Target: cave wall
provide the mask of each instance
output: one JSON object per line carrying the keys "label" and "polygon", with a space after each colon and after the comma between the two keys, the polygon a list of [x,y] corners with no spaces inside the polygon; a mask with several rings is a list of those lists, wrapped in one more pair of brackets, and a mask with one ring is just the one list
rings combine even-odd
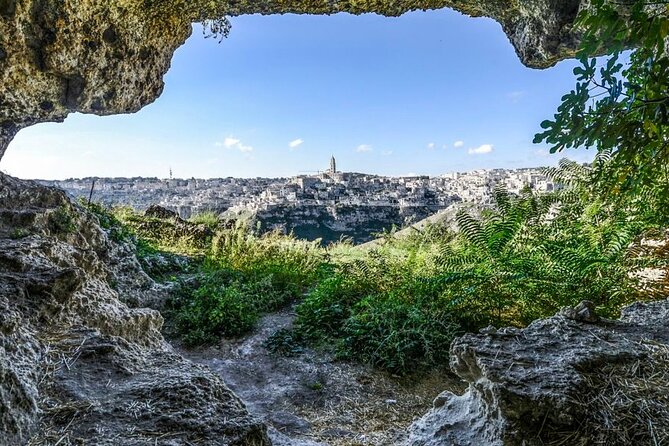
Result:
{"label": "cave wall", "polygon": [[472,16],[488,16],[498,21],[514,46],[522,62],[531,67],[549,67],[561,59],[572,55],[578,39],[572,28],[574,19],[581,6],[581,0],[413,0],[318,0],[302,1],[268,0],[217,1],[195,0],[108,0],[103,2],[87,0],[0,0],[0,160],[12,139],[20,129],[41,122],[61,122],[69,113],[76,112],[103,115],[135,112],[159,97],[163,89],[163,76],[169,68],[173,53],[191,34],[191,22],[252,13],[270,14],[287,13],[329,14],[343,12],[358,14],[371,12],[396,17],[410,10],[450,7]]}
{"label": "cave wall", "polygon": [[68,0],[0,0],[0,158],[4,153],[8,144],[19,129],[39,122],[62,121],[71,111],[101,115],[135,112],[154,100],[162,93],[163,86],[162,77],[169,67],[173,52],[190,34],[190,20],[184,16],[151,14],[132,2],[122,1],[107,1],[103,2]]}

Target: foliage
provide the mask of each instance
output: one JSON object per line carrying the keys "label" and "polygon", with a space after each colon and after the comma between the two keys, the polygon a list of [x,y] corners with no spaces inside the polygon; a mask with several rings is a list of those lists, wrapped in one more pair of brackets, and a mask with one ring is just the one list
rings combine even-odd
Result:
{"label": "foliage", "polygon": [[219,216],[215,212],[207,211],[192,216],[188,221],[194,224],[200,224],[204,225],[210,229],[215,231],[219,227],[220,221]]}
{"label": "foliage", "polygon": [[68,234],[76,231],[75,219],[74,215],[69,207],[65,205],[61,205],[48,215],[48,224],[49,230],[57,234]]}
{"label": "foliage", "polygon": [[[544,131],[535,137],[535,142],[544,141],[552,145],[552,152],[581,147],[595,148],[601,153],[596,184],[611,197],[622,193],[635,197],[638,205],[654,211],[658,222],[669,223],[669,111],[669,54],[666,47],[669,36],[669,4],[665,2],[651,2],[640,0],[625,2],[594,0],[591,6],[579,17],[579,24],[584,30],[582,47],[578,55],[581,65],[573,70],[578,79],[575,89],[565,95],[553,119],[544,121],[541,125]],[[592,56],[607,50],[609,55],[599,63]],[[629,55],[624,51],[628,48],[635,48]]]}
{"label": "foliage", "polygon": [[117,227],[124,240],[132,240],[143,257],[165,256],[164,246],[183,255],[205,252],[195,271],[184,271],[166,311],[169,328],[189,345],[212,343],[223,337],[238,337],[252,329],[263,314],[297,301],[294,329],[277,332],[266,344],[271,351],[289,355],[300,353],[306,345],[333,350],[339,357],[362,361],[401,374],[447,363],[450,341],[461,332],[477,330],[491,324],[522,326],[538,318],[552,315],[560,308],[587,299],[595,302],[601,315],[615,315],[622,306],[635,300],[662,296],[652,285],[641,285],[637,273],[647,266],[666,266],[638,249],[640,237],[656,227],[652,216],[631,199],[610,203],[590,186],[599,169],[563,160],[558,167],[545,170],[562,188],[544,195],[527,188],[516,196],[499,187],[494,190],[494,206],[456,214],[457,232],[442,224],[430,224],[400,237],[390,233],[370,250],[344,242],[326,248],[277,233],[258,235],[243,225],[230,229],[220,229],[212,236],[202,232],[198,241],[167,225],[195,224],[173,220],[160,222],[120,208],[108,215],[98,209],[102,226]]}
{"label": "foliage", "polygon": [[[107,233],[112,241],[132,247],[144,271],[156,281],[168,281],[176,275],[187,273],[199,262],[198,251],[179,237],[175,238],[170,234],[156,236],[154,232],[146,231],[146,224],[157,219],[145,218],[128,207],[120,207],[109,209],[99,203],[88,203],[84,200],[80,200],[81,204],[87,207],[88,211],[96,216],[101,226]],[[163,222],[164,224],[170,226],[171,222]]]}
{"label": "foliage", "polygon": [[[451,313],[438,296],[420,292],[422,287],[415,285],[389,293],[372,294],[367,296],[355,305],[352,316],[347,320],[343,327],[345,335],[340,344],[340,355],[346,358],[365,361],[388,370],[400,373],[415,371],[422,366],[431,366],[447,363],[450,344],[455,336],[461,332],[460,327]],[[406,293],[406,291],[419,291],[415,293]]]}
{"label": "foliage", "polygon": [[[114,211],[106,208],[102,204],[93,202],[89,203],[84,199],[80,198],[79,202],[87,208],[89,212],[93,213],[97,217],[101,227],[107,231],[110,238],[116,242],[121,243],[133,240],[133,233],[128,226],[124,225],[120,219],[115,215]],[[115,213],[128,212],[133,212],[125,209],[117,209]]]}
{"label": "foliage", "polygon": [[186,343],[193,345],[213,342],[221,336],[239,336],[252,329],[260,316],[264,313],[276,310],[302,296],[308,287],[315,282],[320,273],[322,259],[320,251],[314,243],[303,242],[275,233],[257,236],[242,227],[220,231],[214,238],[209,252],[197,276],[197,283],[193,286],[182,286],[170,304],[170,313],[174,319],[176,332],[181,335]]}
{"label": "foliage", "polygon": [[[137,254],[140,259],[162,253],[184,255],[195,257],[203,256],[210,245],[213,232],[209,228],[201,227],[196,224],[179,219],[163,219],[155,217],[148,217],[139,213],[128,207],[117,207],[110,210],[102,210],[102,216],[98,215],[101,220],[106,219],[110,222],[110,236],[118,241],[130,241],[136,246]],[[90,208],[95,212],[100,212],[94,208]]]}
{"label": "foliage", "polygon": [[182,336],[184,341],[187,345],[196,345],[214,342],[223,336],[238,336],[252,329],[258,317],[260,308],[265,303],[258,301],[261,296],[253,293],[262,290],[248,286],[241,276],[231,271],[221,270],[205,274],[201,274],[195,287],[182,284],[180,288],[168,306],[167,315],[173,318],[176,332]]}
{"label": "foliage", "polygon": [[28,229],[19,227],[14,229],[13,229],[10,234],[10,238],[16,240],[25,238],[31,235],[30,231]]}
{"label": "foliage", "polygon": [[270,336],[265,343],[265,347],[271,352],[277,354],[288,357],[294,356],[304,352],[304,338],[296,331],[288,329],[280,329]]}
{"label": "foliage", "polygon": [[453,338],[460,330],[434,290],[420,277],[414,276],[406,263],[394,261],[384,262],[381,257],[371,252],[368,258],[343,267],[338,273],[321,281],[297,308],[296,332],[304,339],[322,346],[334,345],[339,356],[371,363],[394,372],[403,373],[423,365],[443,364],[448,354],[449,345]]}
{"label": "foliage", "polygon": [[443,226],[433,225],[402,238],[387,237],[385,243],[359,257],[343,257],[348,261],[336,263],[336,274],[321,281],[297,308],[296,330],[305,340],[322,345],[333,345],[341,356],[363,360],[398,373],[444,363],[451,339],[460,332],[477,330],[491,324],[523,326],[538,318],[552,315],[562,306],[573,306],[585,299],[594,301],[602,315],[613,316],[624,305],[639,299],[661,297],[661,291],[641,284],[636,274],[646,266],[663,266],[635,250],[640,237],[653,227],[643,213],[631,214],[625,203],[607,204],[588,186],[595,169],[564,160],[558,168],[547,169],[548,174],[563,182],[564,189],[548,194],[538,194],[527,188],[517,197],[499,187],[494,191],[495,206],[476,215],[461,211],[457,216],[458,232],[454,233]]}

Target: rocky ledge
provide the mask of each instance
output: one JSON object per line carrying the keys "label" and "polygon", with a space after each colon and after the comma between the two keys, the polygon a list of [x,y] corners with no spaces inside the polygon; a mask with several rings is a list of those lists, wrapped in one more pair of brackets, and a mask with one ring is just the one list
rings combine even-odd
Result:
{"label": "rocky ledge", "polygon": [[63,192],[0,175],[0,445],[94,444],[99,445],[164,445],[190,444],[260,446],[271,444],[264,425],[250,416],[244,405],[215,374],[182,358],[164,340],[160,332],[163,321],[158,311],[142,308],[132,308],[124,302],[140,305],[165,291],[143,273],[133,253],[109,240],[94,217],[68,199]]}
{"label": "rocky ledge", "polygon": [[657,445],[669,442],[669,300],[645,303],[637,303],[625,309],[620,320],[598,319],[588,301],[573,309],[566,309],[552,318],[537,321],[524,329],[488,329],[479,334],[470,334],[457,339],[451,347],[451,369],[470,384],[468,390],[463,396],[445,392],[434,401],[434,409],[412,426],[410,446],[477,445],[501,446],[566,445]]}

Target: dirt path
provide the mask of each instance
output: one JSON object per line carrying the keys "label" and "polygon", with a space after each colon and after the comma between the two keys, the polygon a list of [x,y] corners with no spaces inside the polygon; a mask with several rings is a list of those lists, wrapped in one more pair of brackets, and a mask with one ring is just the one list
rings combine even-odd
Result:
{"label": "dirt path", "polygon": [[221,375],[230,388],[245,401],[250,411],[265,421],[269,427],[275,446],[351,446],[355,445],[374,446],[387,446],[401,443],[404,438],[407,426],[430,407],[434,398],[443,390],[461,390],[462,384],[446,372],[434,372],[427,376],[401,379],[362,365],[336,361],[329,355],[308,351],[292,358],[271,354],[264,346],[266,340],[279,329],[290,327],[295,317],[291,309],[263,317],[255,332],[248,337],[234,341],[226,340],[216,347],[196,350],[178,349],[188,359],[208,366]]}

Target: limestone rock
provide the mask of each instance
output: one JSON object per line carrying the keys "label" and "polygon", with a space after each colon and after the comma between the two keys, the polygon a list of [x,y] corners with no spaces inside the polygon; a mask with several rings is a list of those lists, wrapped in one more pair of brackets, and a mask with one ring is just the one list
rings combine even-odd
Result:
{"label": "limestone rock", "polygon": [[[464,396],[445,392],[435,400],[433,410],[412,426],[409,444],[413,446],[450,446],[481,445],[528,446],[550,444],[566,432],[573,435],[566,444],[612,444],[608,442],[597,443],[595,438],[579,436],[583,422],[591,417],[589,404],[579,403],[581,393],[592,391],[585,378],[605,366],[634,377],[628,366],[648,362],[648,345],[667,347],[669,339],[669,300],[649,303],[636,303],[626,309],[620,320],[600,320],[593,315],[591,305],[586,302],[573,309],[567,309],[552,318],[536,321],[524,329],[487,330],[479,334],[469,334],[455,340],[451,348],[451,369],[470,385]],[[599,435],[613,435],[623,426],[608,426],[601,424],[595,427]],[[647,444],[640,440],[637,444]]]}
{"label": "limestone rock", "polygon": [[175,219],[173,220],[179,219],[179,214],[176,212],[163,207],[158,205],[151,205],[144,213],[145,216],[150,217],[162,219]]}
{"label": "limestone rock", "polygon": [[[198,441],[214,445],[270,445],[265,426],[250,416],[242,403],[216,375],[183,359],[164,341],[160,332],[163,320],[158,312],[147,308],[129,308],[109,282],[125,281],[124,291],[133,294],[138,283],[144,283],[151,290],[151,282],[136,263],[127,263],[125,268],[112,268],[106,261],[119,254],[93,216],[69,201],[64,192],[0,175],[0,446],[21,445],[31,440],[33,444],[60,444],[135,445],[175,445]],[[126,296],[127,300],[141,301],[143,290],[139,296]]]}

